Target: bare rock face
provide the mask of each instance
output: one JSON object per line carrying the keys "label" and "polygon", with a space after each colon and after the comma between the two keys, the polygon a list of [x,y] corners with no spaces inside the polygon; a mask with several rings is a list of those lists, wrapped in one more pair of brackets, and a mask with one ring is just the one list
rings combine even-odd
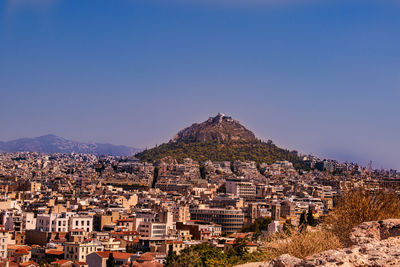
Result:
{"label": "bare rock face", "polygon": [[354,228],[350,236],[351,241],[353,245],[348,248],[326,251],[312,256],[304,260],[299,259],[286,254],[281,256],[267,264],[261,264],[258,266],[279,267],[305,267],[324,266],[331,267],[335,266],[350,267],[359,267],[396,266],[400,266],[400,219],[391,219],[382,221],[365,222]]}
{"label": "bare rock face", "polygon": [[177,142],[181,141],[188,142],[202,142],[215,141],[219,142],[230,141],[236,141],[253,142],[257,140],[254,134],[239,123],[238,121],[234,120],[230,117],[220,113],[216,117],[211,117],[207,120],[201,123],[196,123],[178,132],[176,136],[170,142]]}
{"label": "bare rock face", "polygon": [[387,239],[391,237],[400,237],[400,219],[389,219],[384,221],[372,222],[364,222],[354,229],[350,236],[350,240],[351,240],[353,244],[362,244],[369,243],[372,241],[376,241],[383,240]]}
{"label": "bare rock face", "polygon": [[296,265],[301,263],[301,259],[299,259],[288,254],[284,254],[270,262],[269,265],[266,266],[271,267],[295,267]]}
{"label": "bare rock face", "polygon": [[355,266],[359,267],[364,266],[400,266],[400,219],[391,219],[382,221],[365,222],[356,227],[350,235],[350,239],[353,244],[351,247],[343,249],[326,251],[313,256],[297,265],[295,266]]}

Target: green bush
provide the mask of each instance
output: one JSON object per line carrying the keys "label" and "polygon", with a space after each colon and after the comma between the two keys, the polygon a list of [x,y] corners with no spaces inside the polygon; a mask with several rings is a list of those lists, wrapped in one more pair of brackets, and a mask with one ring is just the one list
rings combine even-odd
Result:
{"label": "green bush", "polygon": [[207,160],[216,161],[233,161],[237,160],[244,161],[254,161],[258,163],[266,163],[271,164],[277,161],[287,160],[293,163],[296,169],[308,169],[305,163],[301,161],[296,152],[283,149],[280,148],[271,142],[264,142],[260,141],[252,142],[182,142],[173,142],[165,143],[157,147],[143,151],[143,152],[136,154],[136,157],[143,161],[149,162],[153,162],[168,156],[175,158],[179,162],[183,162],[183,158],[191,158],[196,161],[203,162]]}

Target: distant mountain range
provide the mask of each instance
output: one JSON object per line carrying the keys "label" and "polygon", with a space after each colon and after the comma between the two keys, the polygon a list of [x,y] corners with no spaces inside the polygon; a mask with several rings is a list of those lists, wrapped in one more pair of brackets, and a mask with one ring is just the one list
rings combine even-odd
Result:
{"label": "distant mountain range", "polygon": [[79,153],[99,155],[126,156],[130,156],[142,150],[141,149],[118,145],[95,143],[83,143],[69,140],[50,134],[34,138],[26,138],[18,139],[6,142],[0,142],[0,152],[35,152],[48,154],[57,153]]}
{"label": "distant mountain range", "polygon": [[180,131],[168,142],[154,148],[142,151],[135,156],[141,160],[150,162],[158,160],[168,156],[175,158],[180,162],[185,158],[191,158],[196,161],[203,162],[208,160],[215,161],[232,161],[236,160],[247,161],[255,161],[258,163],[272,163],[283,160],[287,160],[293,163],[295,167],[302,168],[307,168],[296,151],[290,151],[279,147],[272,143],[272,141],[264,142],[256,138],[253,132],[247,129],[237,121],[223,114],[219,114],[201,123],[196,123]]}

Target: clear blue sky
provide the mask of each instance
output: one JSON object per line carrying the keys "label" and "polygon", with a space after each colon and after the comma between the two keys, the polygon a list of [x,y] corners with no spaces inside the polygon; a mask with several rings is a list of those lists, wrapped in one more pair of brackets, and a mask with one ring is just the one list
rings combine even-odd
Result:
{"label": "clear blue sky", "polygon": [[400,1],[380,0],[375,1],[295,0],[86,0],[0,0],[0,140],[37,136],[50,133],[74,140],[105,142],[142,147],[150,147],[168,140],[180,129],[194,122],[200,122],[219,112],[227,113],[255,132],[262,139],[271,139],[278,145],[306,153],[343,160],[354,160],[363,163],[373,160],[374,167],[400,168],[400,45]]}

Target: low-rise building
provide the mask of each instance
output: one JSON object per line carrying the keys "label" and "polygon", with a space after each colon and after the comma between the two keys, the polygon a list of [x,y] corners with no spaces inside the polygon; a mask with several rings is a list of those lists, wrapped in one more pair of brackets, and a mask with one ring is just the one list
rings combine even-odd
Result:
{"label": "low-rise building", "polygon": [[64,259],[75,261],[81,261],[85,262],[86,260],[86,256],[94,252],[103,251],[104,249],[104,245],[99,241],[95,239],[84,242],[66,242],[64,246]]}

